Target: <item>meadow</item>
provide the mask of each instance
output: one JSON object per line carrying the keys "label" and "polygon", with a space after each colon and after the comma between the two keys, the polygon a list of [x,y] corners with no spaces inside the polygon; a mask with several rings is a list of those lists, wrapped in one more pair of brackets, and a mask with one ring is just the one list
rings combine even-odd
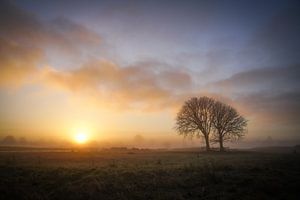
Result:
{"label": "meadow", "polygon": [[300,199],[300,154],[295,152],[283,153],[268,153],[247,151],[213,152],[208,153],[193,149],[163,150],[149,150],[127,149],[104,149],[100,150],[92,149],[45,149],[41,150],[29,149],[0,149],[0,199],[112,199],[204,199]]}

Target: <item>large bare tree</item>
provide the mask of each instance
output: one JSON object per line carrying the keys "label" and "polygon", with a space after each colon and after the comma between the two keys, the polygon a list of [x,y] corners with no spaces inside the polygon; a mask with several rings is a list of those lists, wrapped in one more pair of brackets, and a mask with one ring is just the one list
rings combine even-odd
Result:
{"label": "large bare tree", "polygon": [[201,135],[204,137],[206,145],[206,150],[208,151],[210,150],[209,137],[212,129],[214,119],[213,112],[213,107],[215,102],[214,99],[207,97],[202,97],[198,98],[194,97],[186,101],[177,115],[175,128],[181,135],[188,136],[188,135],[192,137],[195,136],[200,137]]}
{"label": "large bare tree", "polygon": [[214,137],[215,135],[214,141],[215,141],[219,142],[220,146],[220,151],[224,151],[224,147],[223,145],[224,141],[236,139],[238,139],[244,136],[246,130],[247,124],[247,120],[242,116],[232,107],[221,102],[217,101],[214,103],[213,110],[213,114],[214,116],[213,121],[213,125],[215,132]]}

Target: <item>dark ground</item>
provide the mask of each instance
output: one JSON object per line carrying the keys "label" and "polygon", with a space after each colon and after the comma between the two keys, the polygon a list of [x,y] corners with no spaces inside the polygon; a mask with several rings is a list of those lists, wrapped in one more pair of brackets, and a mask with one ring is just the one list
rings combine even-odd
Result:
{"label": "dark ground", "polygon": [[75,152],[70,151],[60,152],[27,152],[23,151],[17,152],[0,151],[0,199],[103,199],[107,200],[114,199],[204,199],[300,199],[300,153],[276,153],[244,152],[240,151],[223,153],[214,152],[208,153],[198,153],[194,151],[123,150],[104,150],[91,152],[87,151]]}

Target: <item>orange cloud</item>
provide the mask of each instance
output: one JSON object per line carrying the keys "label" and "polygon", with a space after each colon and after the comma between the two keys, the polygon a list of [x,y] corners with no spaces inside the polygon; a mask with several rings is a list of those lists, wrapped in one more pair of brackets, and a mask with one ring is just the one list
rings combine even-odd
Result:
{"label": "orange cloud", "polygon": [[182,93],[191,86],[192,78],[186,71],[175,69],[162,63],[152,62],[143,62],[128,66],[120,66],[110,61],[98,60],[90,61],[78,68],[71,70],[58,70],[54,67],[42,67],[49,65],[47,62],[47,50],[53,48],[57,52],[69,53],[75,56],[80,56],[85,49],[81,46],[91,48],[100,44],[101,38],[98,34],[81,25],[64,18],[58,18],[52,21],[42,21],[35,16],[15,6],[10,2],[3,1],[0,10],[0,24],[1,28],[0,33],[0,86],[21,85],[29,81],[36,84],[38,79],[43,85],[54,86],[76,93],[106,105],[110,105],[120,108],[136,107],[134,108],[150,109],[166,107],[170,107],[178,102],[182,97]]}
{"label": "orange cloud", "polygon": [[111,62],[102,60],[90,62],[75,70],[63,71],[59,71],[49,68],[44,71],[44,77],[47,82],[53,85],[66,89],[75,93],[84,93],[94,96],[101,101],[107,104],[113,104],[119,107],[132,107],[144,109],[166,107],[170,107],[170,103],[177,101],[181,96],[179,91],[183,92],[184,87],[191,86],[192,81],[190,75],[182,71],[173,71],[156,67],[155,66],[151,67],[147,65],[140,65],[121,67]]}
{"label": "orange cloud", "polygon": [[0,38],[0,85],[11,85],[16,86],[22,84],[33,72],[34,74],[36,69],[35,67],[42,58],[43,54],[39,49],[26,47],[19,44],[13,41],[3,40],[5,39]]}

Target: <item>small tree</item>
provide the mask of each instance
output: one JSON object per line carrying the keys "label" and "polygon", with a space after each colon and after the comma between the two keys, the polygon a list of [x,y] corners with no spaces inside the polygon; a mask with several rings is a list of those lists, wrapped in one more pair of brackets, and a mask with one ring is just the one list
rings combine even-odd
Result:
{"label": "small tree", "polygon": [[218,101],[214,103],[213,110],[213,114],[214,116],[213,125],[215,132],[215,141],[219,142],[220,146],[220,151],[224,151],[224,147],[223,145],[224,141],[226,141],[236,139],[243,137],[246,130],[247,122],[247,120],[243,117],[232,107]]}
{"label": "small tree", "polygon": [[17,141],[14,136],[9,135],[9,136],[4,137],[2,141],[1,140],[1,144],[6,145],[16,145],[17,143]]}
{"label": "small tree", "polygon": [[175,128],[181,135],[188,136],[188,135],[192,137],[195,136],[199,137],[203,135],[206,145],[206,150],[210,151],[209,136],[211,132],[214,119],[213,112],[213,108],[215,101],[211,98],[206,97],[202,97],[198,98],[194,97],[185,102],[181,109],[177,115]]}

